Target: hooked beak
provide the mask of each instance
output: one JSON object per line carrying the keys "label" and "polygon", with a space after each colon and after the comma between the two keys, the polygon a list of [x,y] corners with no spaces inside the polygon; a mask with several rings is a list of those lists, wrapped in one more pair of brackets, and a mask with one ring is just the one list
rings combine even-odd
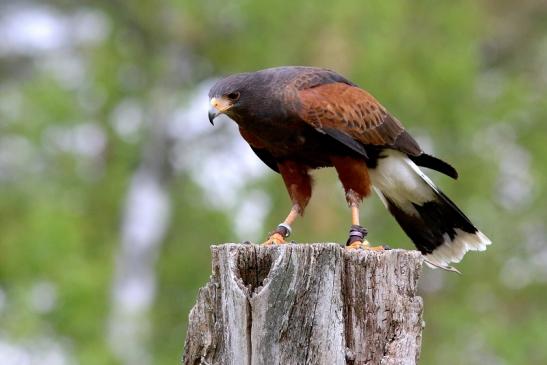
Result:
{"label": "hooked beak", "polygon": [[214,97],[210,99],[210,108],[208,114],[209,119],[210,123],[214,126],[214,119],[218,116],[226,111],[232,106],[230,102],[224,98],[216,98]]}
{"label": "hooked beak", "polygon": [[212,125],[214,126],[214,119],[221,113],[211,108],[210,108],[208,112],[208,117],[211,124]]}

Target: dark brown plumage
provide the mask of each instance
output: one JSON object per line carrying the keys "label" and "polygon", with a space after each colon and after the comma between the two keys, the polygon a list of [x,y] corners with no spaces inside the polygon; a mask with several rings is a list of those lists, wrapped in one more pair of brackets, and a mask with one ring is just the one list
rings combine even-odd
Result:
{"label": "dark brown plumage", "polygon": [[[416,245],[436,265],[446,267],[448,263],[458,261],[467,250],[484,249],[489,242],[454,205],[419,169],[416,164],[435,169],[457,179],[457,171],[445,162],[426,154],[398,120],[387,111],[373,96],[342,76],[330,70],[308,67],[282,67],[230,76],[217,82],[210,91],[212,110],[209,116],[212,123],[215,116],[223,112],[237,123],[241,134],[259,158],[282,176],[294,205],[288,217],[269,238],[267,242],[281,243],[290,232],[290,226],[298,214],[303,214],[312,193],[310,170],[334,166],[346,192],[346,199],[352,210],[352,228],[348,242],[353,247],[369,248],[359,225],[358,207],[374,186],[387,207]],[[438,224],[444,215],[452,221],[447,224]]]}

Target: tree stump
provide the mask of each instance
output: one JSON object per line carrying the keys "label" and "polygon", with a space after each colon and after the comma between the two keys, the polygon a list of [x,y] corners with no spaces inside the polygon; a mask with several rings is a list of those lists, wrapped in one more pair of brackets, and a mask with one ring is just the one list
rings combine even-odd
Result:
{"label": "tree stump", "polygon": [[320,364],[331,365],[336,364],[369,365],[416,364],[420,355],[423,304],[421,298],[416,295],[418,280],[422,265],[422,255],[416,251],[394,250],[380,252],[357,250],[349,251],[336,244],[290,244],[274,246],[226,244],[212,247],[213,274],[206,286],[200,289],[196,303],[190,313],[183,361],[185,365],[212,364],[254,365],[283,364]]}

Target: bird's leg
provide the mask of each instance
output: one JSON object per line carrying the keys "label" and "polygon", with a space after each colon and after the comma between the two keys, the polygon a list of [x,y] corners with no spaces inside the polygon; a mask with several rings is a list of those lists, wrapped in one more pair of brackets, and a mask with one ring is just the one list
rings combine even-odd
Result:
{"label": "bird's leg", "polygon": [[349,232],[349,236],[346,245],[349,249],[353,249],[366,247],[370,247],[369,242],[365,238],[368,233],[367,229],[360,225],[359,212],[359,204],[351,196],[351,192],[348,192],[349,195],[348,200],[352,202],[350,204],[352,219],[352,225]]}
{"label": "bird's leg", "polygon": [[359,207],[358,203],[352,202],[350,206],[351,210],[352,218],[352,225],[349,232],[349,236],[346,245],[347,249],[362,249],[379,251],[389,249],[387,246],[371,246],[369,242],[365,238],[368,233],[367,229],[361,226],[359,222]]}
{"label": "bird's leg", "polygon": [[370,194],[371,186],[370,178],[367,167],[363,161],[354,157],[348,156],[331,156],[331,160],[337,172],[346,194],[346,201],[351,209],[352,219],[352,225],[349,232],[349,237],[346,244],[348,249],[355,249],[360,248],[365,249],[378,250],[385,249],[382,247],[371,247],[369,243],[365,238],[368,233],[366,229],[359,224],[359,207],[364,198]]}
{"label": "bird's leg", "polygon": [[285,243],[285,239],[291,234],[291,226],[296,219],[298,215],[302,215],[310,199],[312,191],[312,181],[308,172],[309,168],[294,161],[286,160],[278,163],[279,172],[282,176],[288,192],[293,204],[290,212],[286,218],[268,237],[264,244],[280,244]]}
{"label": "bird's leg", "polygon": [[359,213],[359,209],[358,205],[354,204],[350,207],[351,209],[352,221],[352,225],[349,232],[349,236],[346,245],[350,247],[355,248],[359,247],[363,244],[368,245],[368,241],[364,238],[368,235],[368,230],[360,225]]}
{"label": "bird's leg", "polygon": [[301,209],[299,208],[298,204],[294,204],[292,208],[285,220],[280,224],[277,227],[273,232],[271,232],[267,240],[262,244],[281,244],[286,243],[284,238],[288,238],[292,232],[291,226],[298,216]]}

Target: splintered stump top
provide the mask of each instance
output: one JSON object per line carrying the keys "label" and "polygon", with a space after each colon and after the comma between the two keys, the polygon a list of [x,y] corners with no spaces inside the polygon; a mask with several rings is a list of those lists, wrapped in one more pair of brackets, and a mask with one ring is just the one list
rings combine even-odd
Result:
{"label": "splintered stump top", "polygon": [[418,278],[422,267],[422,255],[417,251],[394,250],[380,252],[357,250],[349,251],[336,244],[291,244],[272,246],[226,244],[212,247],[213,274],[206,286],[200,289],[196,303],[190,314],[183,361],[185,365],[210,364],[257,365],[262,364],[354,364],[416,364],[420,353],[423,307],[421,298],[416,295]]}

